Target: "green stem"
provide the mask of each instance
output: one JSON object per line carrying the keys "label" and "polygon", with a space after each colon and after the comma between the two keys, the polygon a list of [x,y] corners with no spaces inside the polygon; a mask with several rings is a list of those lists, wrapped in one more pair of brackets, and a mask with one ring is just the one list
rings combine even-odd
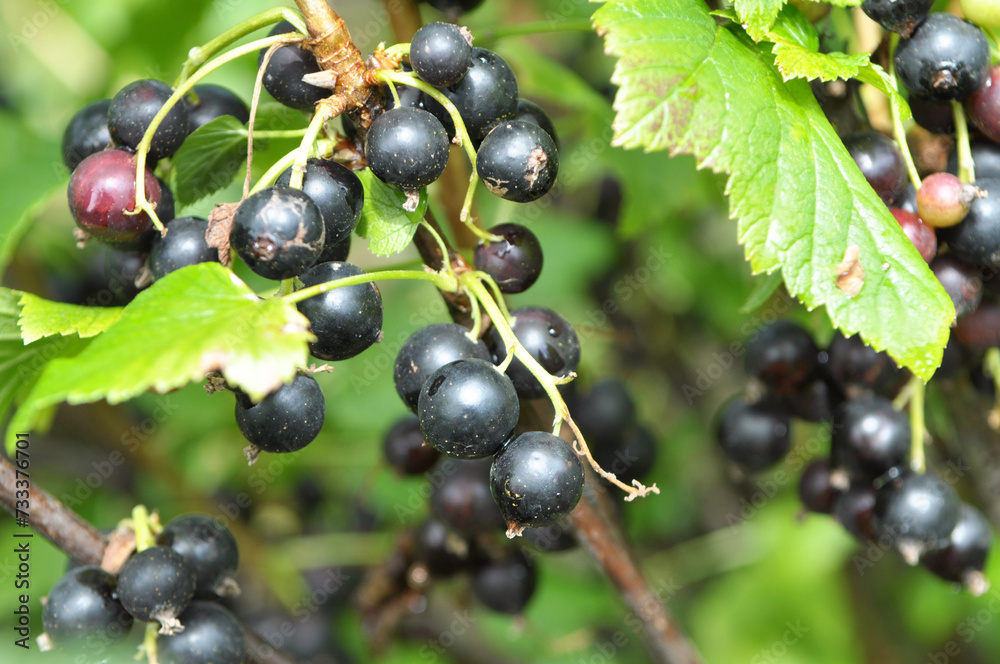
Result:
{"label": "green stem", "polygon": [[[910,150],[897,105],[890,98],[889,103],[892,119],[894,135],[904,159],[911,183],[916,190],[920,189],[921,181]],[[893,32],[890,38],[889,63],[889,74],[893,87],[898,90],[894,60],[894,54],[898,44],[900,36]]]}
{"label": "green stem", "polygon": [[296,189],[301,189],[308,159],[313,146],[317,139],[326,121],[330,119],[328,109],[329,107],[321,105],[314,114],[304,134],[296,154],[290,178],[289,186]]}
{"label": "green stem", "polygon": [[409,43],[399,43],[385,49],[384,53],[388,56],[394,58],[401,58],[410,56],[411,44]]}
{"label": "green stem", "polygon": [[458,280],[452,275],[441,272],[428,272],[413,270],[385,270],[333,280],[305,288],[280,298],[290,304],[294,304],[337,288],[369,283],[381,280],[420,280],[432,282],[441,290],[448,292],[456,292],[458,288]]}
{"label": "green stem", "polygon": [[485,282],[490,288],[505,320],[510,320],[511,316],[502,293],[498,285],[491,275],[483,271],[475,271],[474,276],[482,282]]}
{"label": "green stem", "polygon": [[[154,621],[147,624],[145,629],[144,638],[140,648],[141,652],[145,654],[146,659],[149,664],[156,664],[158,661],[158,654],[157,650],[158,642],[158,623]],[[142,655],[136,655],[137,660]]]}
{"label": "green stem", "polygon": [[295,138],[301,138],[307,130],[305,127],[300,129],[288,130],[255,130],[254,135],[255,139],[272,139]]}
{"label": "green stem", "polygon": [[496,28],[483,30],[477,35],[477,39],[483,41],[493,41],[507,38],[543,34],[571,32],[589,32],[594,30],[590,19],[569,19],[561,21],[555,21],[547,20],[500,26]]}
{"label": "green stem", "polygon": [[135,535],[137,551],[142,551],[150,547],[155,545],[155,538],[150,527],[148,510],[142,505],[136,505],[132,511],[133,528]]}
{"label": "green stem", "polygon": [[975,182],[975,175],[974,164],[971,153],[969,133],[964,108],[959,101],[951,101],[956,133],[956,142],[958,161],[958,176],[961,181],[967,183]]}
{"label": "green stem", "polygon": [[295,161],[297,154],[297,150],[293,150],[285,155],[272,165],[261,177],[249,193],[254,193],[273,184],[285,169],[289,168]]}
{"label": "green stem", "polygon": [[282,7],[270,9],[241,22],[208,42],[202,46],[192,49],[177,81],[175,87],[182,83],[201,65],[220,51],[236,41],[253,32],[267,26],[286,20],[293,24],[297,30],[303,34],[308,35],[305,23],[299,14],[288,8]]}
{"label": "green stem", "polygon": [[925,417],[924,410],[925,384],[919,379],[915,377],[909,405],[909,413],[911,428],[911,468],[918,473],[924,473],[926,469],[926,463],[924,446],[925,432]]}
{"label": "green stem", "polygon": [[257,40],[231,50],[207,63],[179,85],[153,118],[136,150],[136,206],[132,214],[138,214],[144,211],[148,214],[157,230],[163,231],[163,225],[156,214],[154,207],[145,198],[144,175],[146,160],[153,136],[165,117],[184,95],[202,79],[217,68],[239,57],[268,47],[272,44],[284,40],[284,36],[278,35]]}
{"label": "green stem", "polygon": [[992,377],[996,394],[994,408],[990,415],[991,426],[1000,416],[1000,348],[991,348],[986,351],[983,360],[983,365],[986,372]]}

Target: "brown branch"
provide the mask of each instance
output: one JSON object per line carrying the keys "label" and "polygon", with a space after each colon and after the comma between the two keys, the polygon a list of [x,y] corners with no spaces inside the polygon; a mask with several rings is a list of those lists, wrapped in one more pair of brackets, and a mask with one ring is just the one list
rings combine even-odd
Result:
{"label": "brown branch", "polygon": [[344,110],[362,108],[371,96],[372,90],[365,78],[367,67],[361,54],[351,39],[349,31],[343,19],[331,8],[326,0],[296,0],[296,4],[304,16],[311,38],[306,45],[315,55],[321,68],[336,75],[336,81],[333,88],[336,96],[345,102]]}

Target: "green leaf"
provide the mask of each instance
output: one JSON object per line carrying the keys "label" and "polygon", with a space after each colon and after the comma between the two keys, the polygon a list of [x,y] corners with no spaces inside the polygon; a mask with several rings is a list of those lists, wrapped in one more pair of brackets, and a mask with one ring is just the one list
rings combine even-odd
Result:
{"label": "green leaf", "polygon": [[757,41],[761,40],[773,24],[779,12],[785,4],[786,0],[735,0],[733,7],[748,33]]}
{"label": "green leaf", "polygon": [[[613,80],[620,86],[616,99],[615,144],[625,147],[691,153],[701,166],[729,174],[727,187],[732,215],[738,219],[738,236],[755,273],[781,270],[788,291],[811,308],[825,305],[834,324],[848,335],[857,332],[876,349],[882,349],[926,380],[937,368],[955,314],[951,301],[862,175],[820,109],[805,80],[784,81],[767,56],[726,26],[719,26],[699,0],[615,0],[595,12],[595,23],[605,38],[606,51],[618,57]],[[864,279],[840,279],[846,254],[855,251]]]}
{"label": "green leaf", "polygon": [[18,322],[24,344],[28,344],[42,338],[57,335],[65,336],[75,334],[82,338],[92,337],[104,331],[119,318],[123,310],[121,307],[109,307],[83,306],[53,302],[28,293],[22,293],[19,302],[21,310]]}
{"label": "green leaf", "polygon": [[45,368],[21,409],[29,422],[34,411],[65,401],[75,405],[104,399],[113,404],[135,397],[150,389],[163,393],[204,378],[209,371],[219,370],[231,385],[241,388],[256,401],[294,377],[297,368],[307,364],[308,321],[291,305],[278,298],[262,300],[231,272],[214,262],[182,268],[155,282],[125,308],[117,322],[95,338],[75,357],[54,359]]}
{"label": "green leaf", "polygon": [[172,158],[171,187],[179,205],[189,205],[229,185],[246,160],[248,131],[236,118],[226,115],[215,119],[199,128],[185,139],[181,147]]}
{"label": "green leaf", "polygon": [[754,288],[744,304],[740,308],[741,313],[748,314],[755,311],[769,300],[775,292],[779,289],[783,282],[780,272],[776,271],[769,274],[765,274],[756,279]]}
{"label": "green leaf", "polygon": [[425,213],[427,206],[426,190],[421,190],[419,203],[415,212],[406,212],[402,207],[407,198],[403,192],[380,181],[369,169],[356,173],[363,184],[365,196],[363,212],[356,230],[357,234],[370,240],[369,249],[378,256],[388,256],[401,252],[409,245]]}

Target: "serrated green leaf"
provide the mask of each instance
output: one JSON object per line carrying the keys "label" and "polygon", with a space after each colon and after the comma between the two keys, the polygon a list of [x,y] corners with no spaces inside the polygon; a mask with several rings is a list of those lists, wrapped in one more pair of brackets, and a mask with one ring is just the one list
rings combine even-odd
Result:
{"label": "serrated green leaf", "polygon": [[119,318],[123,310],[123,307],[96,307],[67,304],[49,301],[29,293],[21,293],[19,303],[21,310],[18,322],[24,345],[45,337],[56,335],[63,336],[75,334],[82,338],[92,337],[104,331]]}
{"label": "serrated green leaf", "polygon": [[[730,174],[727,186],[732,215],[739,220],[738,234],[754,272],[782,271],[787,289],[809,307],[826,306],[832,322],[847,334],[858,332],[873,347],[884,350],[923,379],[930,378],[938,364],[955,314],[951,301],[862,175],[820,109],[805,80],[784,81],[766,54],[715,21],[699,0],[621,0],[609,2],[595,12],[595,23],[605,38],[606,50],[618,58],[613,79],[620,87],[616,99],[615,144],[625,147],[691,153],[701,166]],[[838,283],[849,250],[857,252],[864,279]]]}
{"label": "serrated green leaf", "polygon": [[361,181],[364,189],[365,197],[363,212],[356,230],[358,235],[370,239],[369,249],[375,254],[381,256],[389,256],[403,251],[410,243],[426,211],[427,205],[426,190],[421,190],[419,203],[415,212],[406,212],[402,207],[407,198],[403,192],[380,181],[368,168],[356,173]]}
{"label": "serrated green leaf", "polygon": [[173,165],[170,181],[172,191],[179,205],[189,205],[229,185],[246,160],[248,131],[235,117],[226,115],[215,119],[199,128],[186,138],[183,144],[171,159]]}
{"label": "serrated green leaf", "polygon": [[277,298],[262,300],[230,271],[214,262],[179,269],[154,283],[125,308],[117,322],[92,340],[76,357],[54,359],[45,368],[18,414],[30,419],[32,412],[65,401],[75,405],[103,399],[114,404],[137,396],[150,389],[163,393],[201,379],[210,371],[220,371],[230,384],[241,388],[256,401],[294,377],[297,368],[305,365],[308,355],[308,321],[293,306]]}
{"label": "serrated green leaf", "polygon": [[747,31],[755,41],[761,40],[773,24],[778,14],[787,0],[735,0],[733,8]]}

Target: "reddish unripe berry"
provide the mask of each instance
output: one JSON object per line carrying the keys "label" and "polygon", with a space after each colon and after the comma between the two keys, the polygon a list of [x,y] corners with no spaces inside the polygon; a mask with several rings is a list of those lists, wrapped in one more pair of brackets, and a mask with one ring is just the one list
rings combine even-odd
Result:
{"label": "reddish unripe berry", "polygon": [[1000,142],[1000,65],[995,65],[991,69],[985,84],[971,94],[966,103],[969,116],[982,133],[995,142]]}
{"label": "reddish unripe berry", "polygon": [[934,173],[924,179],[917,194],[918,215],[925,224],[935,227],[949,227],[960,223],[968,214],[969,206],[976,196],[977,190],[975,186],[961,181],[957,176],[950,173]]}
{"label": "reddish unripe berry", "polygon": [[934,258],[937,248],[937,241],[934,229],[921,221],[917,215],[898,208],[890,208],[890,211],[903,230],[906,235],[917,249],[925,261],[929,263]]}
{"label": "reddish unripe berry", "polygon": [[[152,228],[151,220],[147,213],[131,214],[135,207],[136,169],[135,155],[123,150],[112,149],[96,153],[83,160],[72,173],[68,189],[68,197],[70,210],[79,227],[98,240],[121,249],[134,248]],[[146,168],[144,179],[145,194],[150,203],[157,205],[162,197],[160,185],[150,170]]]}

